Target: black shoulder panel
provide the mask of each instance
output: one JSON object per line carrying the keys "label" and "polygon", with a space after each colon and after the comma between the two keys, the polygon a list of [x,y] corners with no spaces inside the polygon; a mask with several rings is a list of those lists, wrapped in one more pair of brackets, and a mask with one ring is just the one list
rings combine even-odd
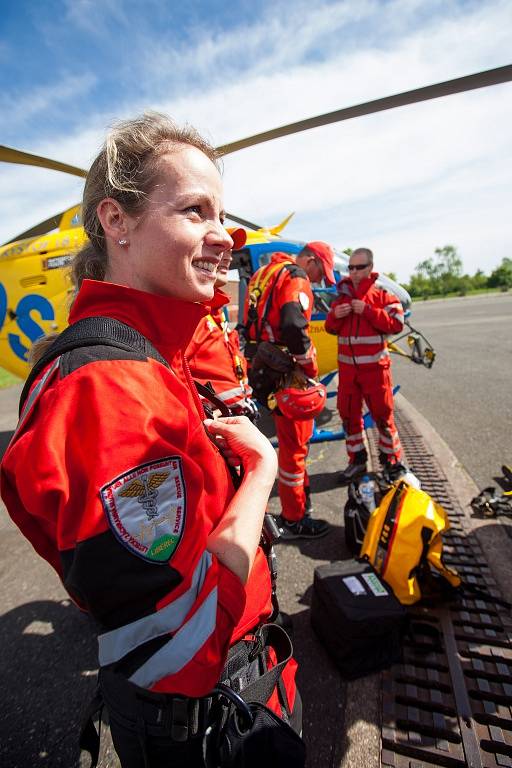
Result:
{"label": "black shoulder panel", "polygon": [[289,273],[291,278],[301,277],[299,278],[307,279],[307,275],[305,271],[300,267],[294,263],[292,264],[285,264],[285,268]]}
{"label": "black shoulder panel", "polygon": [[175,569],[164,563],[160,564],[149,563],[134,555],[115,538],[110,530],[78,543],[74,549],[62,551],[60,555],[62,565],[64,586],[91,614],[102,627],[104,631],[113,629],[149,614],[155,610],[156,604],[182,581],[182,577]]}
{"label": "black shoulder panel", "polygon": [[[156,360],[169,368],[169,364],[147,338],[134,328],[112,318],[99,316],[84,318],[69,326],[56,338],[43,355],[34,365],[25,382],[20,398],[19,410],[20,416],[31,387],[38,375],[55,359],[75,350],[97,346],[101,348],[111,347],[122,351],[122,357],[96,358],[93,359],[145,359],[149,357]],[[82,357],[78,367],[92,361],[93,358],[86,359]]]}
{"label": "black shoulder panel", "polygon": [[111,360],[130,360],[147,361],[147,356],[138,351],[130,351],[105,345],[97,345],[89,347],[80,347],[65,353],[61,356],[59,366],[61,378],[65,377],[83,366],[93,362]]}

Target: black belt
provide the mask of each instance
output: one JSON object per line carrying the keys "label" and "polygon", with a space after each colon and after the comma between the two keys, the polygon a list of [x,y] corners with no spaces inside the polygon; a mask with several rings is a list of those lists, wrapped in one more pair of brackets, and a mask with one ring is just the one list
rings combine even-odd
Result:
{"label": "black belt", "polygon": [[[292,650],[290,638],[282,628],[274,624],[261,626],[248,640],[240,640],[230,648],[227,661],[219,681],[221,685],[212,695],[198,698],[151,692],[132,683],[120,674],[105,668],[100,668],[98,692],[85,713],[80,738],[80,748],[88,751],[92,757],[91,768],[97,764],[99,753],[99,735],[93,724],[93,719],[97,712],[101,716],[103,705],[107,706],[110,718],[129,729],[139,729],[141,725],[148,736],[167,736],[178,743],[203,736],[208,724],[212,707],[219,702],[219,694],[228,687],[243,707],[244,701],[258,701],[264,705],[278,684],[285,709],[290,713],[280,674],[291,657]],[[266,649],[271,645],[276,651],[277,665],[267,671]]]}

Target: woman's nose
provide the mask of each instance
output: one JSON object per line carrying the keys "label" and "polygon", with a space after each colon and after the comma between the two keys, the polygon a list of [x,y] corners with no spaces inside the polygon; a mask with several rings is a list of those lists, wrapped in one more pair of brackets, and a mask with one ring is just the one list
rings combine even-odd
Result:
{"label": "woman's nose", "polygon": [[232,238],[223,225],[220,222],[212,229],[210,237],[210,244],[219,247],[219,250],[223,251],[232,249],[234,244]]}

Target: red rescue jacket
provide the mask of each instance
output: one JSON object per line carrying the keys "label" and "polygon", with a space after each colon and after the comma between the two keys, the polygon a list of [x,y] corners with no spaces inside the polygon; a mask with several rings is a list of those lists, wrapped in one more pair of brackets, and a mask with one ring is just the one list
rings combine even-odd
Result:
{"label": "red rescue jacket", "polygon": [[200,320],[190,343],[187,348],[186,355],[193,378],[203,384],[211,383],[216,394],[227,406],[234,407],[244,402],[246,398],[250,397],[252,392],[247,380],[247,363],[240,350],[238,332],[230,327],[222,309],[229,301],[229,297],[217,288],[210,309],[210,314]]}
{"label": "red rescue jacket", "polygon": [[[148,338],[172,368],[152,359],[108,347],[91,349],[76,349],[62,355],[58,363],[47,368],[30,389],[34,402],[7,449],[1,467],[1,494],[11,517],[38,552],[56,569],[70,595],[100,623],[99,649],[100,665],[112,665],[136,684],[156,691],[173,692],[193,697],[207,694],[218,680],[230,645],[272,612],[269,570],[263,552],[259,550],[246,586],[206,548],[207,537],[221,519],[234,491],[226,464],[204,431],[202,407],[194,389],[182,354],[205,310],[202,306],[96,281],[85,281],[71,310],[70,323],[89,316],[109,316],[131,326]],[[47,382],[36,397],[38,385],[47,374]]]}
{"label": "red rescue jacket", "polygon": [[[338,335],[338,366],[347,370],[370,370],[375,367],[389,368],[390,358],[386,340],[386,336],[397,334],[403,329],[404,317],[403,308],[398,298],[375,284],[379,273],[372,273],[369,278],[363,278],[356,290],[350,277],[343,278],[338,285],[338,297],[333,301],[325,322],[325,328],[327,332]],[[353,312],[343,318],[335,318],[333,309],[340,304],[350,304],[353,299],[359,299],[365,302],[365,308],[362,314],[358,315]]]}
{"label": "red rescue jacket", "polygon": [[[246,336],[249,341],[270,341],[287,348],[304,370],[308,376],[315,377],[318,373],[315,348],[309,333],[309,323],[312,315],[314,299],[310,281],[306,274],[286,253],[274,253],[269,264],[262,267],[252,276],[248,286],[244,309],[244,323],[247,330]],[[248,322],[250,318],[249,308],[251,294],[259,294],[257,304],[257,324]]]}

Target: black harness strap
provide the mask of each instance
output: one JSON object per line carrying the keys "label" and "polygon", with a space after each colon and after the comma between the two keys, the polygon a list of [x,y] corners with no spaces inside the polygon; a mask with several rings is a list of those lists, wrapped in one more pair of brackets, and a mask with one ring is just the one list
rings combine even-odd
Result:
{"label": "black harness strap", "polygon": [[101,346],[110,346],[130,352],[137,352],[146,357],[152,358],[169,368],[169,364],[145,336],[126,324],[111,318],[98,316],[83,319],[66,328],[55,340],[32,368],[26,381],[20,397],[20,413],[34,381],[44,369],[54,360],[61,355],[78,348]]}
{"label": "black harness strap", "polygon": [[[248,336],[253,325],[255,326],[256,336],[255,343],[259,344],[261,340],[262,331],[267,320],[272,304],[272,298],[274,290],[285,270],[289,272],[293,278],[295,276],[294,272],[301,269],[295,263],[291,264],[284,264],[282,268],[276,271],[271,282],[268,294],[266,300],[265,309],[262,317],[258,320],[256,308],[263,297],[263,292],[258,298],[256,304],[253,308],[249,307],[248,321],[244,329],[244,336],[248,342],[252,340]],[[250,310],[253,309],[252,316]]]}

